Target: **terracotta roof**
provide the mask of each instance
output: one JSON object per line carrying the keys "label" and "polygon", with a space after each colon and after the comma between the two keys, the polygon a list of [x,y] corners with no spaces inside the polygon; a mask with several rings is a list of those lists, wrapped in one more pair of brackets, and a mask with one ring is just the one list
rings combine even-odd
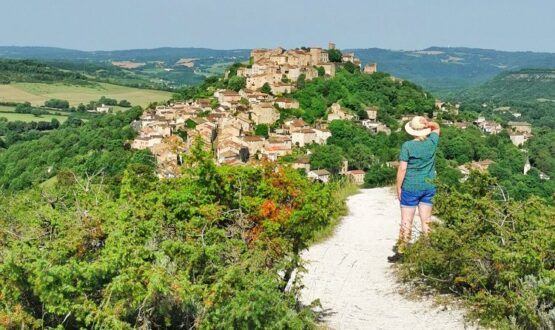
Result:
{"label": "terracotta roof", "polygon": [[291,139],[287,136],[270,136],[268,140],[269,143],[278,143],[289,142],[290,140]]}
{"label": "terracotta roof", "polygon": [[222,91],[221,94],[225,96],[238,96],[240,95],[236,92],[231,90],[224,90],[226,91]]}
{"label": "terracotta roof", "polygon": [[310,172],[312,172],[318,176],[321,176],[330,175],[330,172],[326,171],[328,170],[323,169],[321,170],[314,170]]}
{"label": "terracotta roof", "polygon": [[257,142],[264,141],[264,139],[262,137],[258,136],[245,136],[244,138],[243,136],[243,141],[248,142]]}
{"label": "terracotta roof", "polygon": [[348,173],[358,175],[367,173],[365,171],[361,170],[350,170],[352,171],[348,171]]}
{"label": "terracotta roof", "polygon": [[299,127],[303,127],[307,124],[301,119],[294,119],[296,120],[292,120],[289,124],[289,126]]}
{"label": "terracotta roof", "polygon": [[264,149],[264,151],[268,152],[269,151],[284,151],[291,150],[291,148],[287,146],[265,146]]}
{"label": "terracotta roof", "polygon": [[237,157],[238,155],[238,154],[232,151],[227,151],[223,153],[218,156],[228,158],[231,157]]}
{"label": "terracotta roof", "polygon": [[275,102],[281,102],[290,103],[294,103],[292,102],[296,101],[290,98],[282,97],[280,97],[276,99]]}

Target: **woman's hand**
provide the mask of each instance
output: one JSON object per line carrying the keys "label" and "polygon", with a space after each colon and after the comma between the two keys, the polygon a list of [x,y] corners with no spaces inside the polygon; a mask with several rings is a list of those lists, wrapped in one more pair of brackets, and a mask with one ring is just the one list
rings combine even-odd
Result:
{"label": "woman's hand", "polygon": [[399,188],[401,187],[397,188],[397,198],[400,202],[401,198],[401,188]]}

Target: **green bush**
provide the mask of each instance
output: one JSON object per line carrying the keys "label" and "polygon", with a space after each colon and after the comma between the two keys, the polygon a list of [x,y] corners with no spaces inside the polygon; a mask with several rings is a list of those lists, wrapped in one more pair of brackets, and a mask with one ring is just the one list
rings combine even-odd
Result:
{"label": "green bush", "polygon": [[113,198],[105,187],[61,171],[59,183],[48,188],[25,191],[15,196],[0,195],[0,253],[3,261],[0,267],[0,325],[9,329],[25,325],[30,328],[95,328],[126,329],[147,327],[156,328],[243,329],[265,328],[284,329],[305,329],[315,326],[313,312],[297,303],[298,286],[285,290],[292,273],[299,265],[299,253],[343,208],[333,194],[334,186],[313,184],[295,170],[271,164],[254,167],[216,167],[209,156],[197,142],[182,169],[182,178],[160,181],[154,177],[150,168],[136,165],[129,166],[124,174],[118,199]]}
{"label": "green bush", "polygon": [[462,295],[473,305],[473,313],[481,319],[482,324],[499,328],[549,329],[555,326],[555,207],[546,206],[546,202],[534,196],[523,201],[505,200],[506,196],[493,178],[475,173],[459,189],[441,188],[435,200],[436,210],[442,220],[442,224],[436,224],[428,237],[417,241],[407,252],[401,268],[406,278],[421,278],[427,283],[441,290]]}

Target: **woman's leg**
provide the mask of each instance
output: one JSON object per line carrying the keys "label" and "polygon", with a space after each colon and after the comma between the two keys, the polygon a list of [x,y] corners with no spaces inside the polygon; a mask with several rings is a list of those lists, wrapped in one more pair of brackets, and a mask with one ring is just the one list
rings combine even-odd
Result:
{"label": "woman's leg", "polygon": [[419,209],[419,213],[421,220],[422,233],[423,235],[427,235],[428,234],[430,229],[429,225],[431,220],[432,210],[432,205],[423,203],[420,203],[418,207]]}
{"label": "woman's leg", "polygon": [[415,213],[416,209],[415,207],[401,207],[401,225],[399,239],[400,239],[399,246],[400,250],[410,241],[412,233],[412,227]]}

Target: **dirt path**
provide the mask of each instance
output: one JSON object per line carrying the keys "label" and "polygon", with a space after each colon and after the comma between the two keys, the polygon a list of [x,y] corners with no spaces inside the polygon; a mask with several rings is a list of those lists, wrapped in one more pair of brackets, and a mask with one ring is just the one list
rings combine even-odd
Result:
{"label": "dirt path", "polygon": [[[327,315],[325,319],[327,325],[334,329],[465,329],[462,312],[433,306],[432,301],[409,301],[398,293],[399,288],[394,278],[391,266],[387,261],[387,256],[392,254],[391,249],[397,237],[400,220],[398,203],[389,188],[365,189],[358,194],[350,197],[347,203],[350,213],[342,221],[331,238],[324,242],[314,246],[304,253],[303,257],[308,263],[307,267],[308,271],[303,277],[302,282],[305,287],[302,293],[303,303],[309,303],[318,297]],[[419,219],[415,218],[415,223],[419,223]]]}

